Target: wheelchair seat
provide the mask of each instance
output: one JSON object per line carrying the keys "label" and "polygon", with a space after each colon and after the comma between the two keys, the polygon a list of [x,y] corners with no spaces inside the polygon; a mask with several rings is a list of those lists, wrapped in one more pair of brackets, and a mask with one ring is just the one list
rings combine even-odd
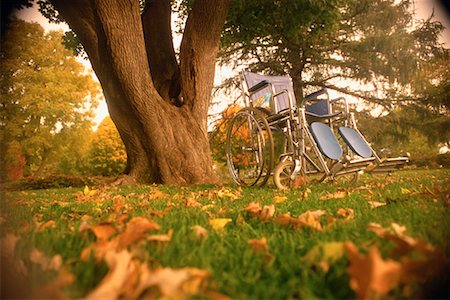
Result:
{"label": "wheelchair seat", "polygon": [[327,157],[334,160],[339,160],[343,153],[341,148],[333,132],[330,127],[320,122],[313,122],[310,126],[310,131],[313,137],[317,144],[320,151]]}

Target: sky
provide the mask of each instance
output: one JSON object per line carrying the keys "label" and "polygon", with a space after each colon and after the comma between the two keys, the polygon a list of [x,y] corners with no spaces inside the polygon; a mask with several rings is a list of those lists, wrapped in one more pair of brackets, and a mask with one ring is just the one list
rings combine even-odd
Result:
{"label": "sky", "polygon": [[[446,11],[439,0],[415,0],[413,9],[414,9],[417,19],[427,19],[434,12],[435,19],[441,22],[446,28],[443,35],[441,37],[440,42],[445,44],[446,48],[450,48],[450,20],[449,11]],[[45,17],[41,15],[37,8],[36,3],[32,8],[28,8],[20,10],[16,13],[17,17],[26,21],[39,23],[46,31],[59,30],[68,31],[69,27],[65,23],[57,24],[51,24]],[[106,103],[104,99],[102,99],[96,112],[95,127],[108,115],[108,111]],[[219,85],[222,79],[230,76],[233,71],[229,68],[225,67],[216,69],[215,85]],[[227,101],[215,106],[216,111],[222,111],[228,105]],[[181,36],[179,35],[174,37],[174,43],[175,47],[178,47],[181,41]],[[79,61],[84,64],[88,68],[90,68],[90,64],[88,60],[80,59]]]}

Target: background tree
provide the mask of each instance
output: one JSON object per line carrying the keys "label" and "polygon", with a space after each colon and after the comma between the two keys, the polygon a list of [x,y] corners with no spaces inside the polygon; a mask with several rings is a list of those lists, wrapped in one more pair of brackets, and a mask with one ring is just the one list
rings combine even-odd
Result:
{"label": "background tree", "polygon": [[132,179],[140,181],[175,183],[191,182],[190,183],[215,181],[207,132],[207,114],[213,82],[216,54],[218,50],[220,36],[228,9],[229,0],[210,1],[206,0],[196,0],[189,13],[185,27],[178,60],[173,47],[171,28],[171,1],[166,0],[142,1],[91,1],[85,0],[69,1],[53,0],[56,12],[47,1],[40,1],[41,11],[52,20],[65,19],[82,44],[101,83],[111,116],[125,145],[127,156],[127,166],[125,171]]}
{"label": "background tree", "polygon": [[90,174],[107,176],[118,175],[124,171],[126,166],[126,153],[125,148],[120,138],[120,136],[115,126],[110,117],[106,117],[100,124],[93,138],[87,161],[90,170]]}
{"label": "background tree", "polygon": [[[448,58],[448,49],[444,49],[437,41],[444,28],[441,24],[430,19],[421,23],[417,29],[413,27],[412,1],[374,0],[344,0],[322,1],[292,0],[294,1],[245,0],[233,2],[222,40],[220,56],[221,62],[235,61],[236,63],[249,62],[249,68],[255,71],[276,74],[288,74],[293,78],[295,91],[298,99],[302,98],[305,88],[308,92],[313,88],[326,87],[388,107],[400,100],[411,100],[410,87],[411,82],[419,71],[423,62],[437,56],[444,56]],[[347,80],[355,81],[372,89],[366,92],[361,88],[352,89]],[[346,85],[342,84],[343,79]]]}
{"label": "background tree", "polygon": [[55,164],[54,156],[77,130],[89,128],[92,124],[93,112],[89,110],[95,108],[97,104],[98,84],[93,80],[91,75],[85,73],[83,65],[78,62],[69,50],[65,49],[61,42],[62,33],[56,32],[44,33],[44,29],[36,23],[28,23],[15,19],[10,24],[10,28],[2,44],[0,65],[2,72],[0,76],[0,92],[1,99],[0,124],[2,168],[3,170],[7,159],[4,154],[9,152],[8,147],[13,140],[19,142],[24,157],[26,162],[25,175],[30,174],[40,175],[49,162]]}

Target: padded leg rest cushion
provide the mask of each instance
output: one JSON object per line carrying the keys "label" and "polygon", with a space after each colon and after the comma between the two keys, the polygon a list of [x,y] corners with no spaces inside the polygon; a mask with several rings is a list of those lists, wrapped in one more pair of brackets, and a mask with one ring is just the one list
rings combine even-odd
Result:
{"label": "padded leg rest cushion", "polygon": [[311,133],[319,148],[322,154],[331,159],[335,160],[339,160],[342,155],[342,150],[335,136],[329,126],[319,122],[315,122],[310,125],[310,129]]}
{"label": "padded leg rest cushion", "polygon": [[339,127],[338,131],[347,145],[351,148],[352,151],[363,158],[368,158],[372,156],[372,151],[368,144],[366,143],[362,137],[359,132],[352,128],[344,127]]}

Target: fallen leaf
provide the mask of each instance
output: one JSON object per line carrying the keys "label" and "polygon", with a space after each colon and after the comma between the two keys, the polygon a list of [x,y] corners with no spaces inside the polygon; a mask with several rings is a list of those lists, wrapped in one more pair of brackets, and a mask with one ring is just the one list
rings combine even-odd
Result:
{"label": "fallen leaf", "polygon": [[337,214],[342,217],[346,220],[349,220],[354,219],[354,210],[350,208],[340,208],[337,210]]}
{"label": "fallen leaf", "polygon": [[287,197],[285,196],[276,196],[273,198],[273,202],[277,204],[286,202],[287,201]]}
{"label": "fallen leaf", "polygon": [[259,215],[259,219],[262,221],[266,221],[272,218],[275,212],[275,207],[272,203],[272,205],[265,205],[262,209]]}
{"label": "fallen leaf", "polygon": [[259,203],[254,201],[251,201],[244,209],[244,210],[251,214],[255,216],[255,215],[259,215],[260,211],[261,213],[262,208],[261,208]]}
{"label": "fallen leaf", "polygon": [[54,220],[50,220],[44,223],[39,226],[39,230],[44,230],[52,228],[55,228],[56,226],[56,222]]}
{"label": "fallen leaf", "polygon": [[[113,224],[109,222],[103,222],[93,226],[89,226],[85,229],[87,230],[91,230],[95,236],[97,240],[107,240],[113,235],[117,232],[117,230]],[[80,230],[81,234],[82,233],[84,232]]]}
{"label": "fallen leaf", "polygon": [[147,237],[147,240],[152,241],[163,242],[167,242],[171,241],[173,233],[173,229],[169,229],[167,234],[161,234],[151,235]]}
{"label": "fallen leaf", "polygon": [[184,299],[199,293],[204,285],[205,282],[209,276],[209,272],[208,271],[195,268],[185,268],[179,269],[165,268],[161,268],[146,273],[141,279],[141,283],[139,289],[143,290],[150,287],[155,286],[159,289],[161,295],[156,298],[169,299]]}
{"label": "fallen leaf", "polygon": [[187,197],[185,206],[188,207],[194,207],[192,208],[200,207],[201,205],[198,201],[193,198],[188,198]]}
{"label": "fallen leaf", "polygon": [[217,194],[219,198],[228,198],[232,200],[235,200],[240,198],[241,196],[239,192],[233,192],[229,189],[225,188],[221,188],[223,189],[219,190]]}
{"label": "fallen leaf", "polygon": [[328,272],[330,265],[340,259],[345,253],[344,248],[344,244],[341,242],[328,242],[315,245],[306,255],[301,258],[313,266],[317,266],[321,267],[324,272]]}
{"label": "fallen leaf", "polygon": [[336,199],[340,199],[344,198],[348,195],[347,192],[342,191],[338,191],[338,192],[330,194],[325,195],[320,198],[319,200],[325,200]]}
{"label": "fallen leaf", "polygon": [[220,232],[223,231],[225,226],[233,220],[230,218],[216,218],[214,219],[210,219],[209,222],[210,226],[215,230]]}
{"label": "fallen leaf", "polygon": [[260,253],[265,255],[269,254],[269,250],[266,237],[262,237],[261,239],[252,239],[248,240],[248,244],[252,247],[253,252],[256,254]]}
{"label": "fallen leaf", "polygon": [[51,270],[56,271],[61,267],[62,263],[62,258],[60,255],[56,255],[51,258],[47,257],[44,253],[40,251],[35,248],[33,248],[30,254],[30,261],[34,263],[35,264],[40,265],[43,271]]}
{"label": "fallen leaf", "polygon": [[314,211],[308,211],[304,213],[297,218],[291,221],[296,227],[309,227],[318,230],[318,231],[322,231],[322,226],[320,222],[319,223],[319,219],[322,215],[326,214],[326,211],[322,210],[318,210]]}
{"label": "fallen leaf", "polygon": [[119,242],[119,247],[125,248],[134,243],[142,239],[146,236],[148,231],[155,230],[159,230],[160,226],[156,223],[145,218],[141,217],[135,217],[127,223],[125,231],[120,235]]}
{"label": "fallen leaf", "polygon": [[369,251],[367,255],[361,254],[356,246],[352,242],[347,242],[344,244],[350,263],[350,265],[347,270],[350,276],[350,286],[355,292],[359,300],[360,299],[378,299],[385,295],[393,289],[399,284],[400,275],[401,271],[401,267],[399,263],[391,260],[383,260],[377,247],[373,246]]}
{"label": "fallen leaf", "polygon": [[371,207],[372,208],[376,208],[378,207],[387,205],[387,203],[374,201],[368,201],[368,202]]}
{"label": "fallen leaf", "polygon": [[279,214],[274,220],[274,222],[284,226],[286,226],[290,224],[292,219],[290,212],[283,214]]}
{"label": "fallen leaf", "polygon": [[308,183],[307,178],[307,176],[299,176],[295,177],[292,183],[292,187],[295,188],[299,188],[304,186]]}
{"label": "fallen leaf", "polygon": [[302,200],[306,200],[310,194],[311,192],[312,191],[308,188],[306,188],[302,193]]}
{"label": "fallen leaf", "polygon": [[195,237],[199,239],[202,239],[207,237],[208,233],[208,231],[203,227],[199,225],[195,225],[191,227],[192,232],[193,232]]}
{"label": "fallen leaf", "polygon": [[407,195],[412,193],[411,192],[411,191],[406,188],[401,188],[401,194]]}
{"label": "fallen leaf", "polygon": [[127,250],[123,250],[119,252],[112,251],[108,251],[105,256],[105,261],[109,268],[109,271],[100,283],[92,292],[88,294],[86,298],[87,300],[106,299],[115,299],[119,298],[119,294],[123,285],[127,279],[130,275],[131,255]]}

